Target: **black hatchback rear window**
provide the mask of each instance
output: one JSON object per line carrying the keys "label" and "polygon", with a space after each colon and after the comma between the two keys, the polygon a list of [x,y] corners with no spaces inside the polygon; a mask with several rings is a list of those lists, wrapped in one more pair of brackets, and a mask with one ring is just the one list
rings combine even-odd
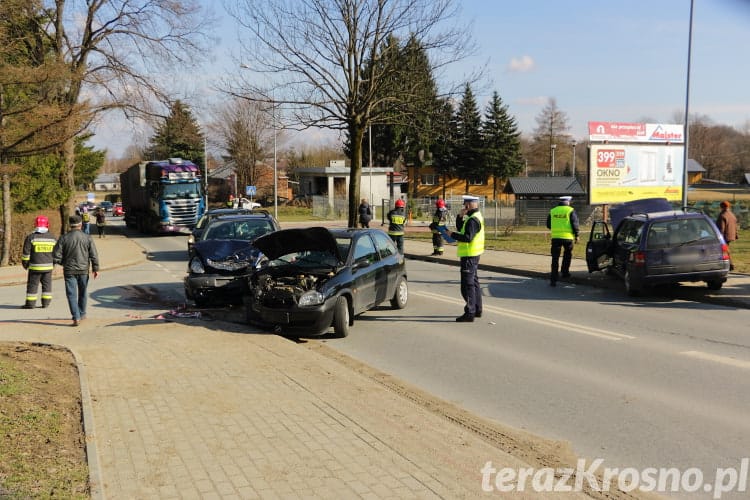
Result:
{"label": "black hatchback rear window", "polygon": [[689,219],[687,220],[677,220],[656,222],[650,225],[646,245],[646,249],[656,249],[665,248],[690,244],[695,242],[706,243],[718,242],[718,238],[709,221],[705,219]]}

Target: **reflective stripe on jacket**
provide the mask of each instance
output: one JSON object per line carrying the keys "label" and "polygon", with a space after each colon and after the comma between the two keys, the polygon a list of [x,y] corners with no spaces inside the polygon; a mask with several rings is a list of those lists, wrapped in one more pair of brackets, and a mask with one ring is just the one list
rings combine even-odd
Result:
{"label": "reflective stripe on jacket", "polygon": [[22,261],[23,267],[31,271],[40,272],[48,272],[53,270],[53,252],[56,240],[53,236],[47,233],[42,233],[34,232],[25,239],[23,248]]}
{"label": "reflective stripe on jacket", "polygon": [[472,257],[481,255],[484,251],[485,239],[484,222],[483,217],[479,211],[475,211],[474,213],[463,218],[463,223],[459,234],[465,234],[466,226],[472,218],[478,222],[480,227],[470,242],[463,242],[459,240],[457,243],[457,257]]}
{"label": "reflective stripe on jacket", "polygon": [[571,215],[575,209],[568,205],[558,205],[550,210],[550,220],[551,238],[557,239],[575,240],[575,235],[571,221]]}
{"label": "reflective stripe on jacket", "polygon": [[388,234],[394,236],[399,236],[404,235],[404,227],[406,223],[406,214],[405,209],[401,208],[397,208],[390,211],[387,215],[389,222]]}

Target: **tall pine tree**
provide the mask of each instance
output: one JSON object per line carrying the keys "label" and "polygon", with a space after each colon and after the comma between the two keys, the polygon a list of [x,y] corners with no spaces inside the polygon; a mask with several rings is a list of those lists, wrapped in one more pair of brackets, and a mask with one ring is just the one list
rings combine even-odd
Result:
{"label": "tall pine tree", "polygon": [[493,176],[493,198],[497,200],[498,181],[516,175],[522,171],[523,164],[520,135],[516,120],[508,111],[508,106],[504,105],[500,95],[495,90],[485,112],[485,119],[482,125],[482,136],[484,144],[484,152],[485,172]]}
{"label": "tall pine tree", "polygon": [[476,100],[470,86],[466,84],[463,97],[456,114],[456,129],[455,148],[454,152],[456,173],[459,178],[465,180],[466,184],[465,192],[469,193],[469,183],[486,180],[487,174],[484,169],[485,165],[483,158],[483,145],[481,129],[481,118]]}
{"label": "tall pine tree", "polygon": [[150,140],[150,146],[144,153],[144,157],[149,160],[163,160],[169,158],[180,158],[191,161],[203,169],[205,163],[204,154],[204,137],[198,124],[188,106],[177,99],[171,106],[170,113],[161,126],[157,128]]}

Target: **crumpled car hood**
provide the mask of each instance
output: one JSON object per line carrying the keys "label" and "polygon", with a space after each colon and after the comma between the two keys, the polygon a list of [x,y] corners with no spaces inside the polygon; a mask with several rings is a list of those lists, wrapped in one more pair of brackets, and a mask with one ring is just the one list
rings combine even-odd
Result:
{"label": "crumpled car hood", "polygon": [[224,270],[231,270],[246,267],[252,264],[259,255],[259,250],[252,244],[244,240],[207,240],[194,243],[194,249],[195,253],[200,256],[203,261],[213,267],[222,268],[216,264],[225,261],[234,263]]}
{"label": "crumpled car hood", "polygon": [[343,261],[335,239],[328,229],[321,227],[313,227],[309,228],[297,228],[281,230],[262,236],[254,241],[253,245],[259,249],[267,257],[272,260],[288,254],[304,251],[323,251],[331,253],[339,262]]}

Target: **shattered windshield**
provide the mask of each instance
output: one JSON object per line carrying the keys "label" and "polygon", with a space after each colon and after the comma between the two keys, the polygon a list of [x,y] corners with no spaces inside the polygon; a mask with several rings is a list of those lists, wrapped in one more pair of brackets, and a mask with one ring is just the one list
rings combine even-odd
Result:
{"label": "shattered windshield", "polygon": [[225,220],[215,219],[208,226],[203,235],[202,240],[240,240],[251,241],[274,230],[271,223],[266,219],[248,220]]}

